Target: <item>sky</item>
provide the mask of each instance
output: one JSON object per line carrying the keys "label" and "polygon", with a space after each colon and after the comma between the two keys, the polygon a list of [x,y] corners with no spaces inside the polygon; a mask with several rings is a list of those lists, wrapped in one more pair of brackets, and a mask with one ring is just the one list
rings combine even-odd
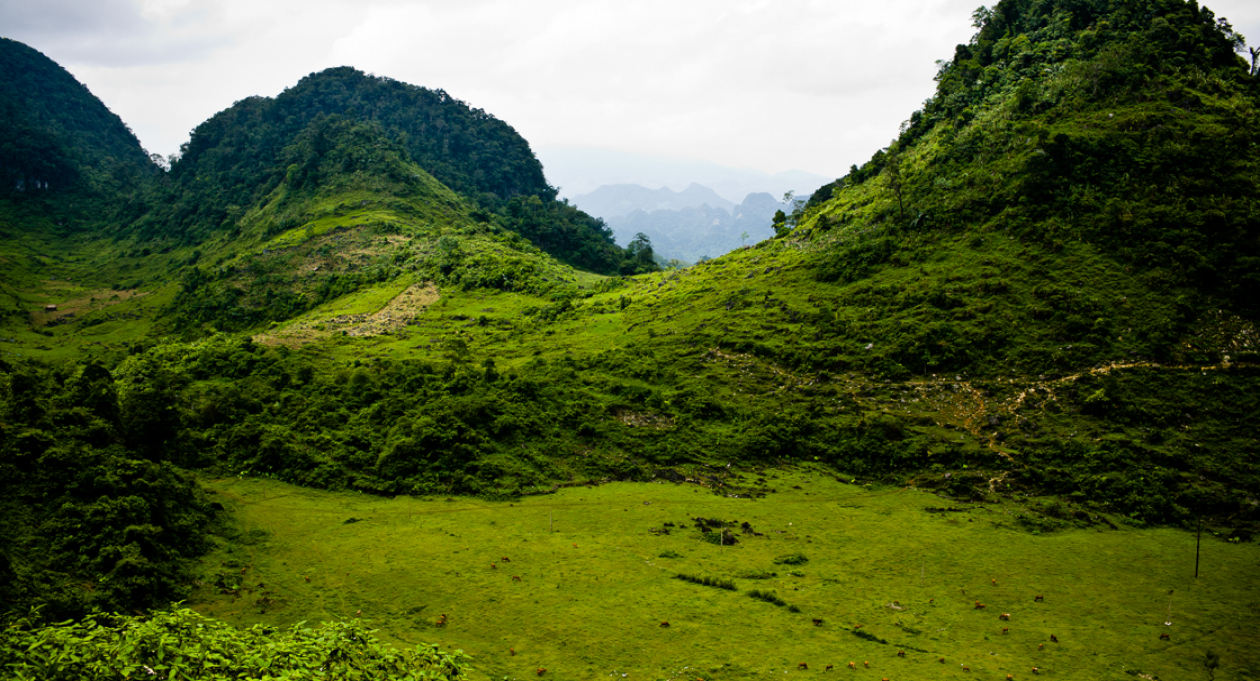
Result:
{"label": "sky", "polygon": [[[954,46],[971,38],[972,0],[371,0],[0,0],[0,35],[26,43],[61,64],[124,119],[151,153],[175,153],[195,126],[236,101],[254,95],[274,96],[312,72],[343,65],[448,93],[509,123],[534,146],[591,148],[700,161],[773,173],[796,169],[836,178],[895,138],[899,125],[933,93],[936,60],[951,58]],[[1204,3],[1260,45],[1260,2],[1250,0]]]}

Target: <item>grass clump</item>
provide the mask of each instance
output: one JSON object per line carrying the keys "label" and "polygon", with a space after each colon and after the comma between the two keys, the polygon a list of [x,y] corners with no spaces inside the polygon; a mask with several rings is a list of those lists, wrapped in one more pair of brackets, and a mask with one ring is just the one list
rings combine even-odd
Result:
{"label": "grass clump", "polygon": [[751,590],[747,594],[752,598],[773,604],[780,607],[787,606],[787,602],[778,597],[774,592],[761,590]]}
{"label": "grass clump", "polygon": [[710,577],[705,577],[680,573],[675,575],[675,579],[679,579],[685,581],[696,584],[734,591],[738,589],[733,581]]}
{"label": "grass clump", "polygon": [[773,562],[778,565],[802,565],[808,562],[808,558],[803,553],[797,552],[796,553],[788,554],[775,558]]}
{"label": "grass clump", "polygon": [[737,577],[745,579],[764,580],[778,577],[779,573],[761,570],[749,570],[736,574]]}
{"label": "grass clump", "polygon": [[672,550],[666,550],[657,555],[661,558],[673,559],[681,558],[682,554]]}
{"label": "grass clump", "polygon": [[887,645],[888,641],[862,629],[858,628],[854,628],[852,634],[862,639],[873,642]]}

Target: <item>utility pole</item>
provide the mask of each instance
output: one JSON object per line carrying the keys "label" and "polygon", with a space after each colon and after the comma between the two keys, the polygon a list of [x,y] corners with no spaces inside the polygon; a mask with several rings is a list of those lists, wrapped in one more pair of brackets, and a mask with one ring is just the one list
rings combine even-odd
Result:
{"label": "utility pole", "polygon": [[1199,578],[1200,555],[1200,551],[1202,527],[1202,518],[1200,514],[1198,521],[1198,529],[1196,541],[1196,561],[1195,578]]}

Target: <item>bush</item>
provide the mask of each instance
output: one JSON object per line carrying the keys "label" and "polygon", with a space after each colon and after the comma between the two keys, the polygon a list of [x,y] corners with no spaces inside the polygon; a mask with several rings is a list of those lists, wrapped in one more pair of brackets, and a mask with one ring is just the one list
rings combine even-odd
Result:
{"label": "bush", "polygon": [[709,577],[704,577],[680,573],[675,575],[675,578],[685,581],[701,585],[730,590],[737,590],[736,584],[731,580],[726,580]]}
{"label": "bush", "polygon": [[424,679],[453,681],[466,675],[469,658],[460,651],[445,654],[434,645],[421,645],[412,650],[397,650],[380,642],[360,620],[326,622],[313,629],[300,623],[284,631],[259,625],[241,630],[183,608],[146,617],[98,615],[77,621],[32,628],[21,623],[9,626],[0,638],[0,664],[13,679],[73,679],[80,681],[156,680],[194,678],[212,681],[252,678],[283,678],[298,681],[333,678],[383,678],[418,681]]}

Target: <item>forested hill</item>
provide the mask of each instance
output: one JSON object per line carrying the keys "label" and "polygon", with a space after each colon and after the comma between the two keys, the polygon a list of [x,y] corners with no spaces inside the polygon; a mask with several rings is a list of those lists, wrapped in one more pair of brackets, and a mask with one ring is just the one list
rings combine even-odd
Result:
{"label": "forested hill", "polygon": [[113,191],[123,188],[133,188],[138,179],[150,177],[158,171],[130,129],[66,70],[38,51],[22,43],[0,37],[0,197],[27,198],[49,192],[65,197],[65,192],[84,189]]}
{"label": "forested hill", "polygon": [[[394,148],[462,197],[486,220],[495,214],[503,227],[517,231],[548,252],[581,267],[604,272],[614,272],[624,257],[601,222],[555,200],[556,191],[546,183],[542,168],[525,141],[508,124],[439,90],[432,90],[366,74],[347,66],[312,74],[275,98],[253,97],[242,100],[197,127],[170,169],[168,182],[156,189],[133,229],[141,238],[188,244],[198,243],[216,232],[231,231],[242,214],[261,202],[284,181],[299,179],[331,152],[346,157],[341,174],[369,172],[374,148]],[[362,129],[374,138],[353,149],[332,150],[335,145],[323,132],[333,118],[370,125]]]}
{"label": "forested hill", "polygon": [[1260,309],[1260,161],[1260,77],[1242,56],[1244,40],[1207,8],[1178,0],[1120,1],[1008,0],[974,14],[979,33],[939,67],[937,94],[910,117],[897,141],[814,196],[812,227],[823,232],[833,225],[868,222],[892,234],[943,234],[970,231],[1002,238],[1031,240],[1058,249],[1086,243],[1147,285],[1177,298],[1178,317],[1187,321],[1206,308],[1222,306],[1253,318]]}

